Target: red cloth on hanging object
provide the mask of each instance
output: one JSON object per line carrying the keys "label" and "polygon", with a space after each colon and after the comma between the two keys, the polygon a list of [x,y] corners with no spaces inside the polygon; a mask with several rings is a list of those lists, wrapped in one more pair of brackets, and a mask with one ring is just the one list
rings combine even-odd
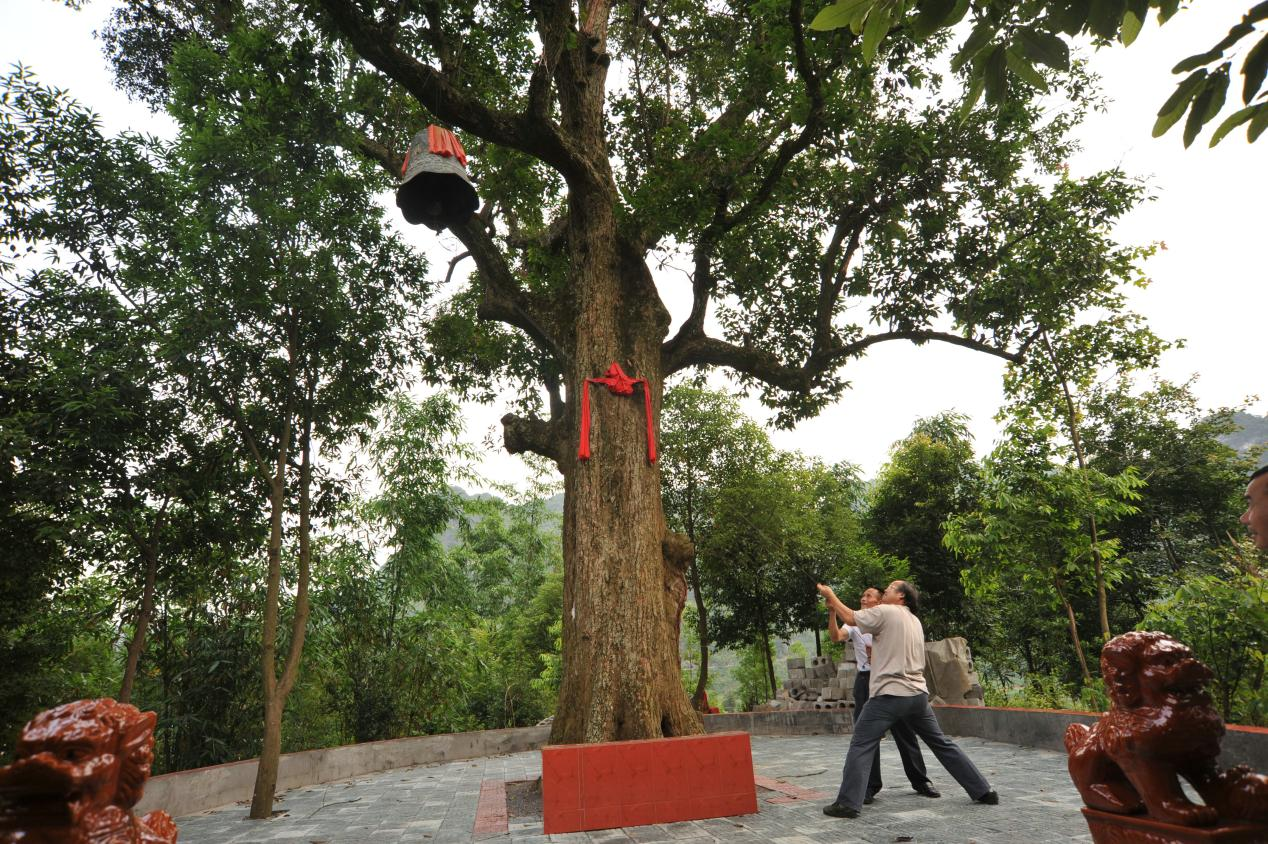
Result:
{"label": "red cloth on hanging object", "polygon": [[589,460],[591,456],[589,444],[590,428],[590,414],[589,385],[593,383],[606,386],[612,394],[624,396],[632,395],[636,384],[642,384],[644,397],[649,463],[657,462],[657,457],[652,416],[652,405],[648,380],[644,378],[630,378],[622,369],[619,364],[614,362],[610,365],[604,377],[596,378],[588,378],[583,381],[581,408],[581,427],[578,460]]}
{"label": "red cloth on hanging object", "polygon": [[467,163],[467,157],[461,144],[454,133],[431,123],[428,127],[428,137],[430,153],[444,157],[454,157],[465,167]]}

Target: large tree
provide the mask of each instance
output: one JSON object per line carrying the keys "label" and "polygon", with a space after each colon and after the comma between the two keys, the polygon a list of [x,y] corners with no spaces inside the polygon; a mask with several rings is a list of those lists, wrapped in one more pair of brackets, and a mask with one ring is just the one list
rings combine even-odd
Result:
{"label": "large tree", "polygon": [[[174,42],[194,38],[221,44],[236,29],[264,26],[273,42],[300,44],[329,60],[326,84],[341,91],[331,139],[398,173],[407,139],[430,121],[455,127],[469,150],[485,204],[479,216],[451,228],[478,271],[432,318],[430,376],[485,399],[510,390],[515,411],[503,418],[506,447],[551,458],[564,475],[564,662],[553,741],[574,742],[695,733],[702,728],[680,685],[676,635],[683,596],[684,547],[667,534],[657,467],[648,460],[643,403],[596,390],[590,397],[593,459],[577,457],[583,383],[616,363],[646,380],[655,417],[666,377],[691,368],[727,367],[791,425],[837,399],[848,385],[840,370],[882,341],[947,342],[1017,361],[1045,327],[1054,330],[1110,293],[1122,275],[1106,226],[1138,197],[1138,188],[1114,171],[1082,181],[1052,180],[1071,149],[1065,133],[1086,107],[1084,78],[1055,80],[1072,105],[1054,116],[1027,102],[1020,89],[994,109],[962,119],[935,68],[941,42],[892,38],[871,66],[849,36],[809,34],[803,2],[645,5],[536,1],[529,5],[441,1],[397,4],[382,12],[352,0],[284,4],[262,1],[237,4],[163,2],[122,7],[106,34],[123,83],[157,103],[166,98],[163,68]],[[675,328],[652,269],[685,261],[690,310]],[[1043,228],[1055,220],[1070,220],[1060,244],[1046,240]]]}

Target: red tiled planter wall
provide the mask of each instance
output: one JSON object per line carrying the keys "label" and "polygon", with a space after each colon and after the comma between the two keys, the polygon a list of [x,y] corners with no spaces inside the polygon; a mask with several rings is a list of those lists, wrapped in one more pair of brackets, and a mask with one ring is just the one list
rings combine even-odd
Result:
{"label": "red tiled planter wall", "polygon": [[634,826],[754,813],[757,809],[749,734],[740,731],[708,735],[594,744],[548,746],[542,749],[543,818],[545,834]]}

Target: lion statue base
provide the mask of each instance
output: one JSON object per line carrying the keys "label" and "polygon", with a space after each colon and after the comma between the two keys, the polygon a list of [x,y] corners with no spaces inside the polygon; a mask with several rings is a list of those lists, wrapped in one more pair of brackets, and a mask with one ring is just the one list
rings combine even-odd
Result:
{"label": "lion statue base", "polygon": [[[1163,633],[1134,631],[1114,638],[1105,645],[1101,658],[1102,675],[1111,700],[1111,709],[1092,727],[1072,723],[1065,734],[1070,776],[1090,811],[1085,811],[1094,839],[1101,844],[1134,842],[1195,841],[1268,841],[1268,778],[1241,766],[1221,771],[1216,763],[1225,729],[1205,687],[1214,676],[1186,646]],[[1141,837],[1128,837],[1126,818],[1101,819],[1101,836],[1093,822],[1101,812],[1111,816],[1144,815],[1148,823],[1139,824]],[[1184,792],[1181,777],[1201,796],[1202,804],[1192,802]],[[1158,824],[1189,829],[1164,834],[1147,829]],[[1210,837],[1221,824],[1237,837]]]}
{"label": "lion statue base", "polygon": [[77,701],[38,714],[23,728],[16,750],[16,762],[0,769],[0,844],[176,844],[178,831],[168,813],[156,810],[139,819],[133,811],[151,771],[156,713],[139,711],[136,707],[107,699]]}

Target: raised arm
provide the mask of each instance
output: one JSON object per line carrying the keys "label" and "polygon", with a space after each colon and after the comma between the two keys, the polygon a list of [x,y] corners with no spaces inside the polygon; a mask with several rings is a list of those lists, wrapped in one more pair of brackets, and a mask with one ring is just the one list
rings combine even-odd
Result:
{"label": "raised arm", "polygon": [[841,642],[845,640],[846,635],[840,628],[838,624],[837,615],[836,611],[828,606],[828,630],[831,641],[836,642]]}
{"label": "raised arm", "polygon": [[841,617],[844,623],[851,626],[855,624],[854,611],[843,604],[837,597],[831,588],[823,584],[816,584],[816,588],[825,601],[830,612]]}

